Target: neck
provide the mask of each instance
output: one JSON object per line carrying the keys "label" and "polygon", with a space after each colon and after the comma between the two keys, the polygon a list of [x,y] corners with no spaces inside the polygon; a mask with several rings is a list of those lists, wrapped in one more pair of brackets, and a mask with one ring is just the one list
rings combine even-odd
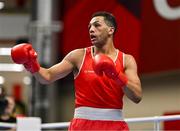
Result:
{"label": "neck", "polygon": [[116,48],[114,46],[113,41],[107,41],[104,45],[103,43],[101,47],[95,46],[94,47],[94,54],[103,53],[104,54],[108,54],[106,55],[111,54],[116,51]]}

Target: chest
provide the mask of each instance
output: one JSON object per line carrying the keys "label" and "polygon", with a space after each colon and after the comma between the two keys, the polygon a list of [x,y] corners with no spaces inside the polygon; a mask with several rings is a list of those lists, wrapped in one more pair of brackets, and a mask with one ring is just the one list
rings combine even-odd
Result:
{"label": "chest", "polygon": [[[96,78],[99,78],[99,76],[94,72],[93,67],[93,59],[89,54],[89,56],[87,55],[84,60],[81,67],[80,68],[80,74],[82,78],[83,76],[83,78],[88,80],[86,81],[91,81],[89,80],[93,81],[98,79]],[[122,61],[123,61],[121,57],[120,58],[118,57],[114,62],[115,67],[117,72],[124,72],[123,64]],[[102,78],[105,80],[106,80],[104,76],[104,75],[100,77]]]}

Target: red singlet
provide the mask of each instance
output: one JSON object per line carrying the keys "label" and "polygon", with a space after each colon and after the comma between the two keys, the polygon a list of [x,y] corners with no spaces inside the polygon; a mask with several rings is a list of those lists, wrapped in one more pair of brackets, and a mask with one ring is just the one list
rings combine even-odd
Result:
{"label": "red singlet", "polygon": [[[122,109],[123,105],[123,96],[124,94],[121,87],[118,86],[113,80],[109,78],[104,75],[102,76],[98,76],[93,70],[92,66],[93,56],[92,51],[92,47],[89,47],[84,50],[86,50],[85,53],[82,63],[81,67],[79,70],[79,74],[76,76],[75,81],[75,106],[77,107],[86,106],[88,107],[103,108]],[[116,68],[118,72],[120,72],[118,71],[124,72],[123,63],[123,53],[118,50],[117,56],[114,62],[115,62]]]}

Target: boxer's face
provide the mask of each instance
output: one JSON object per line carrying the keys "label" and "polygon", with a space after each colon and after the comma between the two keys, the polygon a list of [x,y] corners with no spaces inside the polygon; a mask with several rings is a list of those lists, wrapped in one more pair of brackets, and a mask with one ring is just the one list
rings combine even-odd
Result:
{"label": "boxer's face", "polygon": [[89,29],[90,39],[92,43],[93,44],[97,46],[101,46],[106,43],[106,42],[110,35],[113,35],[110,32],[110,31],[112,27],[110,27],[105,23],[104,18],[103,16],[96,16],[98,17],[93,17],[90,22],[88,27]]}

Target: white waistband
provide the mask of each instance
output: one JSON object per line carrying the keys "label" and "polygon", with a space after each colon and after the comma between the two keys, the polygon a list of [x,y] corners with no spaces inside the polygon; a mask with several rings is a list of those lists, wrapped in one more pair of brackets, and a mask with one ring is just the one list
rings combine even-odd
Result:
{"label": "white waistband", "polygon": [[121,121],[123,120],[122,111],[121,109],[108,109],[100,108],[84,107],[79,107],[75,109],[74,118],[79,118],[93,120],[108,120],[117,121]]}

